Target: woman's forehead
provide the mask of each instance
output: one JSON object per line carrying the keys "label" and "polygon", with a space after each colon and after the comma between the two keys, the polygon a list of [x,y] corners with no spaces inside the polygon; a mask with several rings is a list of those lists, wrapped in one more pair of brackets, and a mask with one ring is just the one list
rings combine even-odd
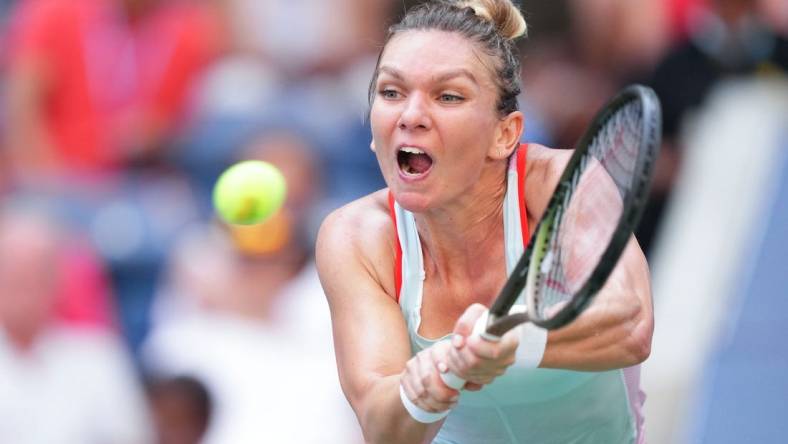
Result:
{"label": "woman's forehead", "polygon": [[[491,84],[490,79],[490,68],[484,64],[489,62],[489,57],[482,52],[475,43],[458,33],[435,30],[409,30],[397,34],[388,42],[381,57],[380,68],[389,68],[404,77],[426,75],[432,77],[439,76],[445,73],[461,71],[469,73],[479,83]],[[387,69],[381,69],[381,73],[387,72]]]}

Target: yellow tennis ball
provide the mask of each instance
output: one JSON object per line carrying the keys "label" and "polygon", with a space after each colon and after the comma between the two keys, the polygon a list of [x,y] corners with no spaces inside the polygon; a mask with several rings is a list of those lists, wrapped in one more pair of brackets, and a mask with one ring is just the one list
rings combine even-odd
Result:
{"label": "yellow tennis ball", "polygon": [[264,221],[278,210],[283,203],[286,195],[286,181],[281,172],[273,165],[263,161],[249,160],[240,162],[232,166],[222,173],[214,186],[213,197],[214,206],[218,214],[227,222],[231,224],[246,225],[256,224]]}

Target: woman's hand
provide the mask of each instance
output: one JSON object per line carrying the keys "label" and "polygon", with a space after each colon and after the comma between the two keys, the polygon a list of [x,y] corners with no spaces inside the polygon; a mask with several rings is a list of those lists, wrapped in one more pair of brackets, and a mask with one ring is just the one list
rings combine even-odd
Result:
{"label": "woman's hand", "polygon": [[487,309],[482,304],[472,304],[458,320],[453,331],[454,335],[447,358],[448,370],[467,381],[465,390],[478,390],[484,385],[492,383],[495,378],[503,374],[509,366],[514,363],[516,350],[519,344],[519,336],[520,328],[515,328],[506,333],[500,340],[495,342],[486,340],[477,335],[473,334],[474,325]]}
{"label": "woman's hand", "polygon": [[424,410],[435,413],[445,411],[453,408],[459,398],[459,392],[445,385],[441,379],[439,372],[445,372],[447,368],[446,364],[447,354],[452,347],[450,341],[441,341],[418,353],[407,362],[405,369],[402,373],[400,383],[406,395],[414,404]]}

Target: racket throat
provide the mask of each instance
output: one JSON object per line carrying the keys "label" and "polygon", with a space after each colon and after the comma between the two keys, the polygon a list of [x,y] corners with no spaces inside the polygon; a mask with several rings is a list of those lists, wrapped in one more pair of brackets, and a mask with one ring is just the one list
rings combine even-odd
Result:
{"label": "racket throat", "polygon": [[497,341],[508,331],[525,322],[529,322],[530,318],[527,314],[527,308],[523,305],[514,305],[510,313],[506,315],[498,317],[490,313],[485,322],[485,329],[481,334],[483,338],[490,341]]}

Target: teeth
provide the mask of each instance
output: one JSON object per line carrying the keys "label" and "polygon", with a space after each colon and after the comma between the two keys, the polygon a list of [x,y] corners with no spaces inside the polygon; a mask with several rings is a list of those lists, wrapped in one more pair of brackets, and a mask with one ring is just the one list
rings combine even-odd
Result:
{"label": "teeth", "polygon": [[402,147],[400,150],[407,153],[416,154],[425,154],[424,151],[414,147]]}

